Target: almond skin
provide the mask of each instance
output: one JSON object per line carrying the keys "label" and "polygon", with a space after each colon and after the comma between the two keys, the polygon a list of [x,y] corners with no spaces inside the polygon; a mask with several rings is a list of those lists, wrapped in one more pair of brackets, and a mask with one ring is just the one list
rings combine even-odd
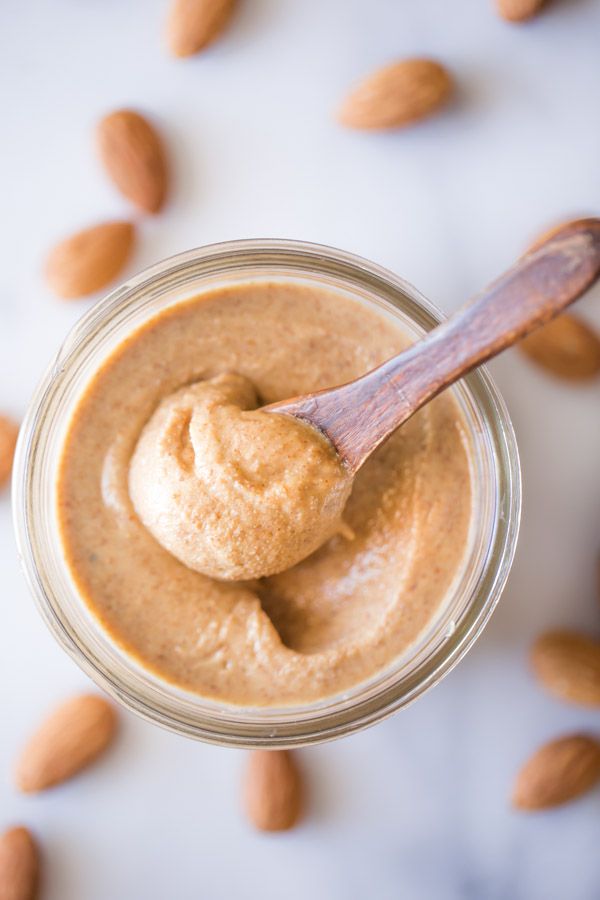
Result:
{"label": "almond skin", "polygon": [[29,831],[23,827],[16,827],[5,832],[0,839],[0,900],[35,900],[38,893],[39,867],[38,849]]}
{"label": "almond skin", "polygon": [[252,751],[249,758],[245,774],[244,789],[244,804],[248,817],[255,827],[264,831],[280,831],[292,828],[300,817],[302,809],[302,786],[300,776],[292,754],[287,750]]}
{"label": "almond skin", "polygon": [[517,23],[525,21],[531,18],[537,14],[545,3],[545,0],[497,0],[497,9],[499,14],[507,21]]}
{"label": "almond skin", "polygon": [[547,690],[561,699],[569,702],[600,707],[600,642],[596,641],[578,633],[566,631],[554,631],[541,635],[532,647],[531,656],[532,665],[536,675]]}
{"label": "almond skin", "polygon": [[45,274],[48,285],[62,299],[73,299],[88,295],[104,287],[112,281],[125,264],[133,247],[134,237],[134,226],[127,222],[108,222],[79,232],[57,245],[50,254],[47,261]]}
{"label": "almond skin", "polygon": [[537,751],[523,767],[517,778],[513,793],[513,804],[517,809],[534,810],[546,808],[566,803],[591,789],[600,778],[600,745],[596,740],[584,735],[572,735],[549,743]]}
{"label": "almond skin", "polygon": [[584,381],[592,378],[600,373],[600,337],[588,325],[575,315],[567,312],[562,314],[535,331],[520,342],[518,346],[529,358],[554,375],[573,381]]}
{"label": "almond skin", "polygon": [[93,761],[108,747],[116,731],[117,719],[114,707],[107,700],[95,695],[80,695],[66,702],[57,708],[40,727],[27,744],[18,762],[16,773],[16,782],[19,789],[24,792],[42,791],[71,777]]}
{"label": "almond skin", "polygon": [[97,134],[98,145],[101,159],[109,175],[119,190],[130,200],[145,211],[153,213],[159,211],[164,203],[167,187],[167,170],[165,156],[161,142],[155,130],[145,118],[132,111],[120,110],[104,117],[99,124]]}
{"label": "almond skin", "polygon": [[236,5],[236,0],[173,0],[167,26],[167,42],[172,53],[178,57],[185,57],[196,54],[217,38],[225,28]]}
{"label": "almond skin", "polygon": [[452,81],[448,72],[439,64],[429,59],[410,59],[390,65],[376,72],[365,80],[349,95],[338,114],[339,121],[346,126],[361,129],[384,129],[400,127],[419,120],[437,111],[446,101],[451,91]]}
{"label": "almond skin", "polygon": [[14,455],[19,429],[17,425],[10,419],[4,416],[0,415],[0,488],[7,484],[11,475]]}

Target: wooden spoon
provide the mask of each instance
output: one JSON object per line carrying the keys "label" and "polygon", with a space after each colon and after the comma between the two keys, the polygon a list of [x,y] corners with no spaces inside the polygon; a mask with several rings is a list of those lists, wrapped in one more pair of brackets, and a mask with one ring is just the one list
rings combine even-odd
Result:
{"label": "wooden spoon", "polygon": [[347,468],[354,474],[378,447],[403,423],[430,400],[465,374],[501,352],[561,312],[590,287],[600,277],[600,219],[590,218],[570,223],[521,259],[513,268],[452,316],[432,330],[420,341],[365,375],[347,384],[266,406],[266,410],[295,416],[315,426],[329,438]]}

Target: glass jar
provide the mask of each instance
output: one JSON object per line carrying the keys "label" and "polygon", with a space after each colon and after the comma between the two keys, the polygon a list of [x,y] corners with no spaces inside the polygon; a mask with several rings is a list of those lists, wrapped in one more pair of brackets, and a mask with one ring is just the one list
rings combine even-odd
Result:
{"label": "glass jar", "polygon": [[65,432],[76,403],[98,367],[122,340],[160,310],[209,289],[241,281],[279,280],[334,288],[396,319],[416,339],[443,319],[441,312],[408,283],[384,269],[351,254],[318,245],[287,241],[250,240],[214,245],[174,256],[135,276],[94,306],[73,328],[37,388],[22,426],[14,464],[13,483],[14,520],[21,563],[30,589],[50,630],[65,650],[107,693],[144,718],[184,735],[221,745],[244,747],[277,747],[316,743],[346,735],[380,721],[415,700],[452,669],[476,639],[496,605],[508,575],[517,539],[520,510],[520,471],[514,434],[504,403],[484,368],[471,373],[453,389],[462,410],[474,450],[475,504],[471,558],[438,615],[410,651],[379,675],[342,694],[308,706],[284,708],[242,708],[217,704],[160,680],[123,652],[103,630],[74,588],[64,559],[57,527],[55,486],[57,467]]}

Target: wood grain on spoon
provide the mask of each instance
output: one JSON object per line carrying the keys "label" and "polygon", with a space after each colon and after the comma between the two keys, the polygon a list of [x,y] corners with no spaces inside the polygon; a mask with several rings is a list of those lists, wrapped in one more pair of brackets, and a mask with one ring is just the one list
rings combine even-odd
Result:
{"label": "wood grain on spoon", "polygon": [[358,379],[341,386],[270,405],[265,409],[302,418],[326,434],[351,472],[357,471],[368,458],[394,431],[427,402],[464,375],[513,344],[561,312],[585,292],[600,277],[600,219],[591,218],[577,221],[561,229],[523,258],[510,270],[475,298],[405,351]]}

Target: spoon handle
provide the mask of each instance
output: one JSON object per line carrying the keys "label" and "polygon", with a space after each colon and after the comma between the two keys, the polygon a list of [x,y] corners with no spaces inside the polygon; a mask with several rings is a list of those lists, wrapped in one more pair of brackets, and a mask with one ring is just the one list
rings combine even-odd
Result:
{"label": "spoon handle", "polygon": [[327,434],[349,470],[355,472],[385,439],[423,405],[459,378],[516,342],[558,314],[589,288],[600,277],[600,219],[586,219],[570,224],[517,262],[515,266],[475,298],[405,351],[358,379],[343,386],[274,405],[273,411],[291,414],[306,420]]}

